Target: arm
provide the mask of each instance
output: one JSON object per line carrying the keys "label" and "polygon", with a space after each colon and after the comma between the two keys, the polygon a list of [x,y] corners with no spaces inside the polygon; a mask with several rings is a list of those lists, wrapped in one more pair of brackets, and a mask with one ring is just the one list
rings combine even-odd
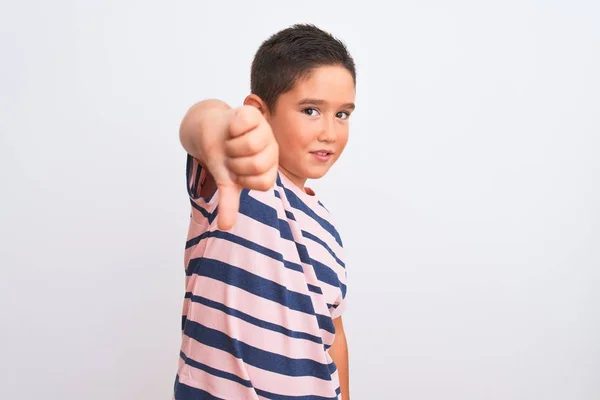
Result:
{"label": "arm", "polygon": [[[205,143],[202,141],[213,141],[219,137],[219,131],[223,131],[228,122],[229,112],[232,108],[222,101],[214,99],[208,99],[198,102],[189,109],[181,122],[179,136],[182,145],[187,152],[199,161],[202,166],[206,167]],[[215,125],[218,121],[221,128],[219,130]]]}
{"label": "arm", "polygon": [[270,126],[262,113],[255,107],[246,105],[233,109],[220,100],[208,99],[196,104],[188,110],[181,123],[179,136],[182,146],[207,172],[205,187],[220,191],[219,199],[218,228],[228,230],[233,227],[239,207],[239,199],[242,188],[262,190],[267,190],[275,184],[278,164],[278,146]]}
{"label": "arm", "polygon": [[341,396],[342,400],[350,400],[349,389],[349,372],[348,349],[347,341],[341,316],[333,320],[336,332],[334,342],[332,346],[329,350],[330,355],[337,367],[339,377],[341,392]]}

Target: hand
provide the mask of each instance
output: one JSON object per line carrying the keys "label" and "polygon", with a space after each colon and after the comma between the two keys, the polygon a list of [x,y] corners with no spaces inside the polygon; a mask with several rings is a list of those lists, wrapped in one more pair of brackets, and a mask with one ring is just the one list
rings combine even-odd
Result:
{"label": "hand", "polygon": [[209,153],[207,166],[215,181],[219,194],[218,228],[227,231],[233,227],[239,210],[240,193],[243,188],[265,191],[273,187],[276,181],[279,157],[278,146],[270,126],[259,110],[251,106],[242,106],[228,112],[224,125],[225,132],[218,144],[222,145],[213,146],[213,158]]}

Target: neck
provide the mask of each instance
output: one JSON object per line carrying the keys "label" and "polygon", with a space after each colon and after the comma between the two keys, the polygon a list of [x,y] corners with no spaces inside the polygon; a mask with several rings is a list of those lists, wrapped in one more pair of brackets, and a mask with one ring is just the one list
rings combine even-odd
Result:
{"label": "neck", "polygon": [[303,191],[305,191],[305,187],[304,187],[307,180],[306,178],[300,177],[292,173],[286,169],[280,166],[279,168],[280,170],[292,183]]}

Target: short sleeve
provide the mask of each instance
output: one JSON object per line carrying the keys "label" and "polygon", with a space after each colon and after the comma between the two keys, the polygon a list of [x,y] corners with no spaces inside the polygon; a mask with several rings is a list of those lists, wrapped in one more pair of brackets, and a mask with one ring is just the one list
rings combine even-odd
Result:
{"label": "short sleeve", "polygon": [[338,298],[331,308],[330,311],[331,318],[334,319],[339,317],[346,311],[347,307],[347,274],[345,270],[341,277],[339,286],[340,288],[340,294]]}
{"label": "short sleeve", "polygon": [[196,158],[188,154],[187,159],[186,173],[187,177],[187,190],[191,206],[191,212],[190,216],[193,221],[199,224],[212,224],[216,217],[216,210],[218,203],[218,197],[216,188],[211,195],[205,198],[201,195],[203,187],[205,183],[209,173],[200,163]]}
{"label": "short sleeve", "polygon": [[202,167],[197,159],[191,155],[187,153],[186,177],[187,175],[187,186],[188,194],[190,198],[195,200],[200,198],[200,192],[203,184],[206,178],[206,170]]}

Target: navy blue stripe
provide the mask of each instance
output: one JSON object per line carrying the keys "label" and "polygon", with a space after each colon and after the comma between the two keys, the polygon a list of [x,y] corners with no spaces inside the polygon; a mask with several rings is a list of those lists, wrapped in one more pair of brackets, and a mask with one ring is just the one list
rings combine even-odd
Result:
{"label": "navy blue stripe", "polygon": [[202,240],[208,237],[211,233],[211,231],[205,231],[200,235],[193,238],[187,241],[185,247],[187,249],[197,244]]}
{"label": "navy blue stripe", "polygon": [[294,331],[279,325],[259,319],[240,311],[226,306],[221,303],[199,296],[195,296],[190,293],[191,300],[196,303],[199,303],[204,305],[221,311],[231,316],[236,317],[249,323],[264,329],[266,329],[283,334],[290,337],[300,339],[305,339],[313,342],[319,344],[323,343],[321,338],[317,336],[302,332]]}
{"label": "navy blue stripe", "polygon": [[312,315],[315,313],[310,296],[292,291],[280,284],[253,274],[243,269],[237,267],[217,260],[206,258],[197,258],[190,261],[188,270],[192,273],[218,280],[228,285],[232,285],[258,296],[278,303],[292,309]]}
{"label": "navy blue stripe", "polygon": [[192,189],[194,196],[195,197],[199,197],[199,190],[200,179],[202,172],[202,168],[199,164],[198,167],[196,171],[196,174],[193,187]]}
{"label": "navy blue stripe", "polygon": [[179,380],[179,376],[177,376],[174,387],[174,396],[175,400],[191,400],[189,399],[198,400],[228,400],[226,399],[218,398],[205,391],[201,389],[191,387],[180,382]]}
{"label": "navy blue stripe", "polygon": [[332,224],[318,215],[307,205],[291,190],[285,187],[281,182],[278,175],[277,184],[282,187],[291,206],[303,212],[314,220],[333,237],[340,246],[343,247],[341,239],[338,232]]}
{"label": "navy blue stripe", "polygon": [[301,262],[307,264],[311,264],[311,259],[308,250],[305,245],[295,242],[296,246],[299,257]]}
{"label": "navy blue stripe", "polygon": [[337,371],[337,367],[335,363],[333,362],[328,366],[330,375],[332,375]]}
{"label": "navy blue stripe", "polygon": [[345,268],[345,263],[340,259],[339,259],[335,253],[328,244],[321,239],[309,232],[303,230],[302,235],[306,238],[311,240],[319,244],[325,248],[332,256],[338,263],[338,264],[344,268]]}
{"label": "navy blue stripe", "polygon": [[189,337],[211,347],[227,352],[237,358],[241,359],[247,364],[269,371],[288,376],[313,376],[324,380],[331,381],[331,370],[335,371],[335,364],[322,364],[310,359],[296,359],[287,357],[279,354],[266,351],[247,344],[239,340],[232,338],[220,331],[206,327],[189,319],[184,333]]}
{"label": "navy blue stripe", "polygon": [[[253,388],[252,382],[241,378],[236,375],[223,371],[219,370],[198,362],[188,357],[182,351],[179,356],[184,360],[186,364],[198,369],[202,370],[212,375],[237,382],[246,387]],[[219,399],[200,389],[194,388],[181,383],[177,375],[175,386],[175,400],[202,399]],[[338,400],[341,391],[339,387],[336,390],[336,397],[326,397],[314,395],[309,395],[293,396],[278,394],[255,388],[255,393],[260,396],[270,399],[279,400]]]}
{"label": "navy blue stripe", "polygon": [[307,284],[309,291],[319,294],[323,294],[322,289],[319,287],[311,284]]}
{"label": "navy blue stripe", "polygon": [[316,316],[319,328],[324,330],[330,333],[335,334],[335,328],[332,321],[331,316],[325,316],[318,314],[316,314]]}
{"label": "navy blue stripe", "polygon": [[186,183],[188,194],[191,198],[195,198],[194,187],[194,181],[196,180],[192,180],[193,164],[193,159],[191,155],[187,153],[186,168]]}
{"label": "navy blue stripe", "polygon": [[[281,262],[284,266],[286,268],[299,272],[303,272],[302,266],[296,263],[284,260],[283,255],[269,248],[260,245],[242,237],[223,231],[206,231],[200,235],[189,240],[186,244],[186,249],[195,245],[205,238],[212,237],[229,241],[240,245],[255,251],[266,256]],[[187,275],[191,275],[190,271]]]}
{"label": "navy blue stripe", "polygon": [[[187,156],[186,168],[187,184],[187,188],[190,198],[195,200],[201,198],[199,193],[200,183],[200,179],[203,168],[189,153]],[[196,174],[192,182],[191,176],[192,174],[194,164],[197,164]],[[203,201],[209,202],[213,196],[216,191],[208,198]]]}
{"label": "navy blue stripe", "polygon": [[285,212],[288,219],[295,221],[296,219],[294,215],[290,211],[286,210]]}
{"label": "navy blue stripe", "polygon": [[261,202],[249,195],[249,190],[245,189],[241,192],[239,212],[261,223],[279,230],[281,237],[288,240],[294,240],[289,223],[286,221],[278,218],[277,211],[276,209],[266,204]]}
{"label": "navy blue stripe", "polygon": [[325,205],[320,201],[317,201],[319,205],[327,211],[329,212],[329,211]]}
{"label": "navy blue stripe", "polygon": [[296,243],[296,246],[301,262],[312,265],[318,280],[336,287],[340,287],[345,295],[345,290],[346,285],[340,282],[336,272],[326,265],[322,263],[311,258],[306,247],[302,244]]}
{"label": "navy blue stripe", "polygon": [[[290,225],[286,221],[279,219],[277,224],[271,227],[279,230],[279,236],[285,239],[293,241],[292,232]],[[217,216],[219,209],[218,205],[214,212],[210,213],[201,207],[192,200],[190,200],[193,207],[201,213],[211,224]],[[186,249],[187,249],[199,243],[203,239],[207,237],[204,232],[202,235],[197,236],[191,239],[186,242]]]}
{"label": "navy blue stripe", "polygon": [[218,212],[218,207],[216,208],[214,212],[210,213],[200,206],[192,199],[190,199],[191,205],[197,210],[207,219],[209,223],[212,223],[217,216]]}
{"label": "navy blue stripe", "polygon": [[[179,377],[177,375],[175,385],[175,400],[224,400],[211,395],[207,392],[201,389],[193,388],[184,384],[179,381]],[[273,393],[258,389],[255,389],[256,394],[269,399],[280,400],[338,400],[338,397],[325,397],[313,395],[295,396],[290,396]],[[224,374],[231,375],[236,378],[241,380],[241,384],[247,387],[252,387],[251,382],[243,380],[235,375],[220,371]],[[184,360],[190,365],[194,366],[198,363],[186,357]],[[336,395],[339,396],[341,392],[339,386],[336,390]],[[182,358],[186,356],[182,353]]]}
{"label": "navy blue stripe", "polygon": [[277,173],[276,181],[276,185],[282,187],[283,189],[283,184],[281,179],[280,172]]}
{"label": "navy blue stripe", "polygon": [[[339,397],[327,397],[320,396],[314,395],[292,396],[277,394],[258,389],[255,389],[256,393],[260,396],[264,397],[268,399],[281,400],[339,400]],[[338,395],[339,396],[339,392],[336,392]]]}
{"label": "navy blue stripe", "polygon": [[[186,249],[197,244],[202,240],[209,237],[215,237],[233,242],[255,251],[281,262],[287,268],[299,272],[303,271],[302,266],[284,259],[282,254],[231,233],[222,231],[206,231],[200,235],[189,240],[186,244]],[[335,271],[326,265],[309,257],[308,249],[303,245],[295,242],[301,262],[313,265],[317,277],[319,281],[341,288],[344,296],[346,292],[346,285],[340,281]],[[188,276],[192,274],[193,270],[188,267],[187,272]]]}
{"label": "navy blue stripe", "polygon": [[199,362],[190,358],[181,351],[180,352],[180,356],[186,364],[203,371],[211,375],[233,381],[242,385],[249,388],[253,387],[251,381],[242,378],[232,373],[220,370]]}
{"label": "navy blue stripe", "polygon": [[345,295],[345,290],[346,285],[340,281],[337,274],[330,268],[328,266],[313,259],[311,259],[311,263],[313,266],[316,275],[319,281],[320,281],[339,288],[342,289],[342,293]]}

